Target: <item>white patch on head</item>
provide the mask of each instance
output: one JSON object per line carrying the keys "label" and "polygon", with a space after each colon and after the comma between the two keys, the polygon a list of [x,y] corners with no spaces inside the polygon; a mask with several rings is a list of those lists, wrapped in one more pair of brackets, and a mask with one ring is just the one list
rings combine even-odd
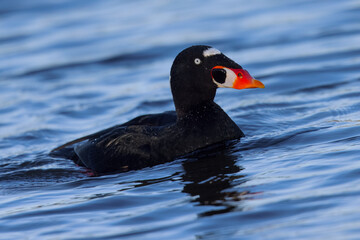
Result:
{"label": "white patch on head", "polygon": [[203,51],[203,56],[205,57],[209,57],[215,55],[221,54],[221,53],[218,49],[214,48],[210,48]]}

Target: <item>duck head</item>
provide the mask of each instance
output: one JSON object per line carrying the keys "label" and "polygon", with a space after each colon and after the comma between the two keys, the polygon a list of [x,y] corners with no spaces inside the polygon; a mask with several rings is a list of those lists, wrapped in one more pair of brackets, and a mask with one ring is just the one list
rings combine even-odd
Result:
{"label": "duck head", "polygon": [[216,93],[216,89],[220,87],[225,88],[243,89],[250,88],[264,88],[264,85],[259,81],[255,79],[244,69],[238,64],[213,47],[201,45],[197,45],[188,48],[179,53],[175,59],[171,68],[170,79],[171,88],[177,113],[185,112],[195,106],[205,104],[213,101]]}

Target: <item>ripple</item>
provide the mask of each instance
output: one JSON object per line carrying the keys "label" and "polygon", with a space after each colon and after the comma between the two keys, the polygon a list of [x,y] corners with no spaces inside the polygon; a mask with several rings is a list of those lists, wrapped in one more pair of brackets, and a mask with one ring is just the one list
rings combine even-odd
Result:
{"label": "ripple", "polygon": [[[169,3],[162,1],[146,2],[142,0],[133,2],[69,0],[54,1],[37,0],[33,1],[8,1],[0,6],[0,114],[0,179],[1,235],[11,239],[31,238],[92,239],[243,239],[267,239],[358,238],[359,216],[358,206],[359,188],[360,120],[359,116],[360,50],[358,44],[360,40],[359,5],[354,1],[275,1],[237,2],[225,0],[219,9],[218,2],[211,0],[205,6],[201,1]],[[174,109],[168,79],[169,71],[173,59],[180,50],[192,44],[209,44],[221,50],[266,84],[266,89],[234,91],[219,88],[216,99],[247,136],[241,140],[212,146],[171,162],[140,170],[101,176],[97,176],[70,161],[47,155],[49,151],[62,143],[128,120],[139,115]]]}

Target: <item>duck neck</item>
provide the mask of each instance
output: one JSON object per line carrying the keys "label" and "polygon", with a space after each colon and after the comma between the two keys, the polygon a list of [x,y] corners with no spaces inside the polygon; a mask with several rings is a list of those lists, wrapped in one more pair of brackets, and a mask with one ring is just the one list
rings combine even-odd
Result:
{"label": "duck neck", "polygon": [[184,118],[190,114],[201,113],[209,110],[213,106],[218,106],[214,101],[216,90],[216,88],[212,89],[199,89],[194,92],[193,89],[181,89],[181,91],[175,91],[172,87],[173,98],[178,119]]}
{"label": "duck neck", "polygon": [[177,109],[177,127],[184,127],[184,129],[192,129],[192,133],[200,135],[205,138],[210,136],[209,142],[216,142],[226,140],[234,139],[243,137],[244,135],[240,129],[237,125],[222,109],[219,105],[212,101],[208,101],[201,104],[196,104],[193,108],[187,109],[184,111]]}
{"label": "duck neck", "polygon": [[219,109],[220,108],[215,102],[211,101],[204,101],[206,102],[198,103],[195,105],[190,105],[186,106],[186,108],[183,106],[179,107],[176,107],[176,110],[178,121],[187,121],[191,120],[192,121],[196,121],[197,119],[201,119],[206,118],[206,116],[214,114],[216,112],[215,109]]}

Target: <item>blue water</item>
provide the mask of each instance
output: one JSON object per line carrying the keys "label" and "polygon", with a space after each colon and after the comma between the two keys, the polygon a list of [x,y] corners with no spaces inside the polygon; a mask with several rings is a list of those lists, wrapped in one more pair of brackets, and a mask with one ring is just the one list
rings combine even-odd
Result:
{"label": "blue water", "polygon": [[[168,1],[63,0],[49,1],[44,0],[20,1],[0,0],[0,239],[283,239],[360,239],[360,1],[257,0],[253,1]],[[211,150],[207,153],[136,171],[95,177],[86,170],[65,159],[49,157],[48,153],[52,148],[71,140],[128,120],[139,115],[174,109],[168,81],[170,67],[176,53],[193,44],[206,44],[214,46],[239,63],[266,85],[265,89],[241,90],[219,89],[216,100],[248,136],[225,147]]]}

